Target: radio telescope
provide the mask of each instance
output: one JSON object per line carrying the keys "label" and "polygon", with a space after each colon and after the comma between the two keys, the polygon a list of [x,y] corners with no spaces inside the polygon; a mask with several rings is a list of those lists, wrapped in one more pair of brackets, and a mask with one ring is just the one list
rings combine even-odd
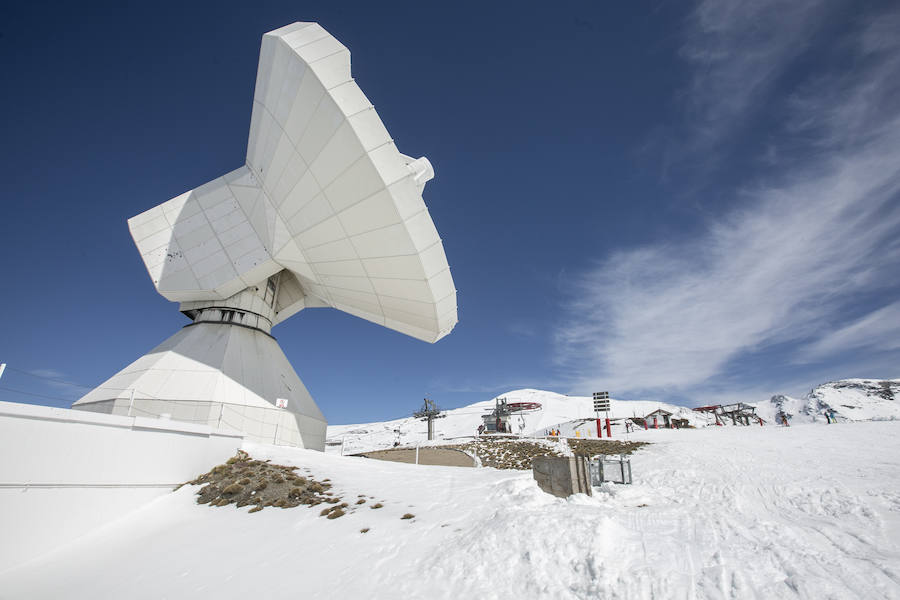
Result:
{"label": "radio telescope", "polygon": [[457,322],[456,292],[443,247],[421,194],[434,173],[427,158],[414,159],[399,152],[371,103],[351,77],[349,50],[318,24],[297,22],[263,35],[245,165],[129,219],[129,229],[157,290],[193,322],[77,401],[73,408],[105,413],[156,416],[235,429],[258,441],[324,449],[326,420],[271,334],[271,328],[305,308],[331,307],[431,343],[448,334]]}

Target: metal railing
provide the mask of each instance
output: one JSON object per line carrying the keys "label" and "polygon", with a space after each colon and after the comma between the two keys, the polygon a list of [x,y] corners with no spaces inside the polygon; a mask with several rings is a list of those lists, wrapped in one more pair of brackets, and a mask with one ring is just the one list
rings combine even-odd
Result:
{"label": "metal railing", "polygon": [[218,402],[166,399],[154,398],[119,399],[103,401],[75,406],[76,409],[106,414],[163,419],[204,425],[218,429],[225,428],[245,433],[253,439],[277,445],[297,445],[301,442],[296,424],[296,414],[285,409],[250,406]]}
{"label": "metal railing", "polygon": [[591,485],[599,486],[605,482],[625,484],[632,484],[632,473],[630,459],[625,455],[620,455],[616,457],[604,455],[597,455],[590,463]]}

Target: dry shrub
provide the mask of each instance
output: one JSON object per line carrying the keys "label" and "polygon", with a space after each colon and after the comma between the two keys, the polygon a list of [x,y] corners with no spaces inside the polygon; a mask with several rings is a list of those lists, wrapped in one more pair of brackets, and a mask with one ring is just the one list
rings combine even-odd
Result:
{"label": "dry shrub", "polygon": [[250,506],[250,512],[257,512],[268,506],[291,508],[302,505],[311,507],[328,502],[327,513],[332,519],[343,515],[348,507],[347,503],[341,503],[341,498],[329,490],[331,484],[324,481],[317,481],[310,476],[302,477],[294,473],[295,467],[268,464],[268,462],[253,460],[245,453],[241,452],[225,464],[219,465],[188,483],[199,486],[197,502],[211,506],[225,506],[232,503],[239,507]]}
{"label": "dry shrub", "polygon": [[412,519],[416,516],[410,513],[405,513],[401,518],[401,520],[405,520]]}

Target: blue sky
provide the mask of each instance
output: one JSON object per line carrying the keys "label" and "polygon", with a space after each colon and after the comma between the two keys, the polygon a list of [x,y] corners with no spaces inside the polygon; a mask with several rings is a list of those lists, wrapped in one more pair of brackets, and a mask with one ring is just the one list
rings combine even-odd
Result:
{"label": "blue sky", "polygon": [[67,405],[175,332],[187,320],[155,291],[128,233],[126,219],[243,164],[260,38],[264,32],[297,20],[318,21],[350,49],[355,79],[375,105],[402,153],[430,158],[437,173],[424,195],[442,238],[458,291],[460,322],[451,335],[432,346],[331,309],[307,309],[272,332],[332,424],[400,417],[416,409],[426,395],[449,409],[525,386],[577,394],[607,389],[618,398],[660,399],[695,404],[803,393],[820,382],[849,377],[900,378],[900,10],[890,2],[711,1],[692,3],[516,3],[383,3],[23,3],[5,8],[0,33],[2,160],[0,359],[10,367],[0,381],[0,400]]}

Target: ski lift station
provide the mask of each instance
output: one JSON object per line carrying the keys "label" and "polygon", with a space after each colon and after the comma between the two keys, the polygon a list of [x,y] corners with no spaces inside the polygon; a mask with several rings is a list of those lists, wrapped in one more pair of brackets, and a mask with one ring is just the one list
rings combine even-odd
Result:
{"label": "ski lift station", "polygon": [[526,426],[524,414],[538,411],[542,408],[541,404],[536,402],[509,402],[504,398],[497,398],[494,409],[482,416],[482,425],[479,432],[494,433],[521,434],[525,432]]}
{"label": "ski lift station", "polygon": [[756,424],[763,425],[765,421],[760,416],[756,414],[756,407],[745,403],[736,403],[727,405],[712,405],[693,408],[694,411],[704,413],[713,416],[715,420],[715,425],[721,426],[726,424],[747,426]]}

